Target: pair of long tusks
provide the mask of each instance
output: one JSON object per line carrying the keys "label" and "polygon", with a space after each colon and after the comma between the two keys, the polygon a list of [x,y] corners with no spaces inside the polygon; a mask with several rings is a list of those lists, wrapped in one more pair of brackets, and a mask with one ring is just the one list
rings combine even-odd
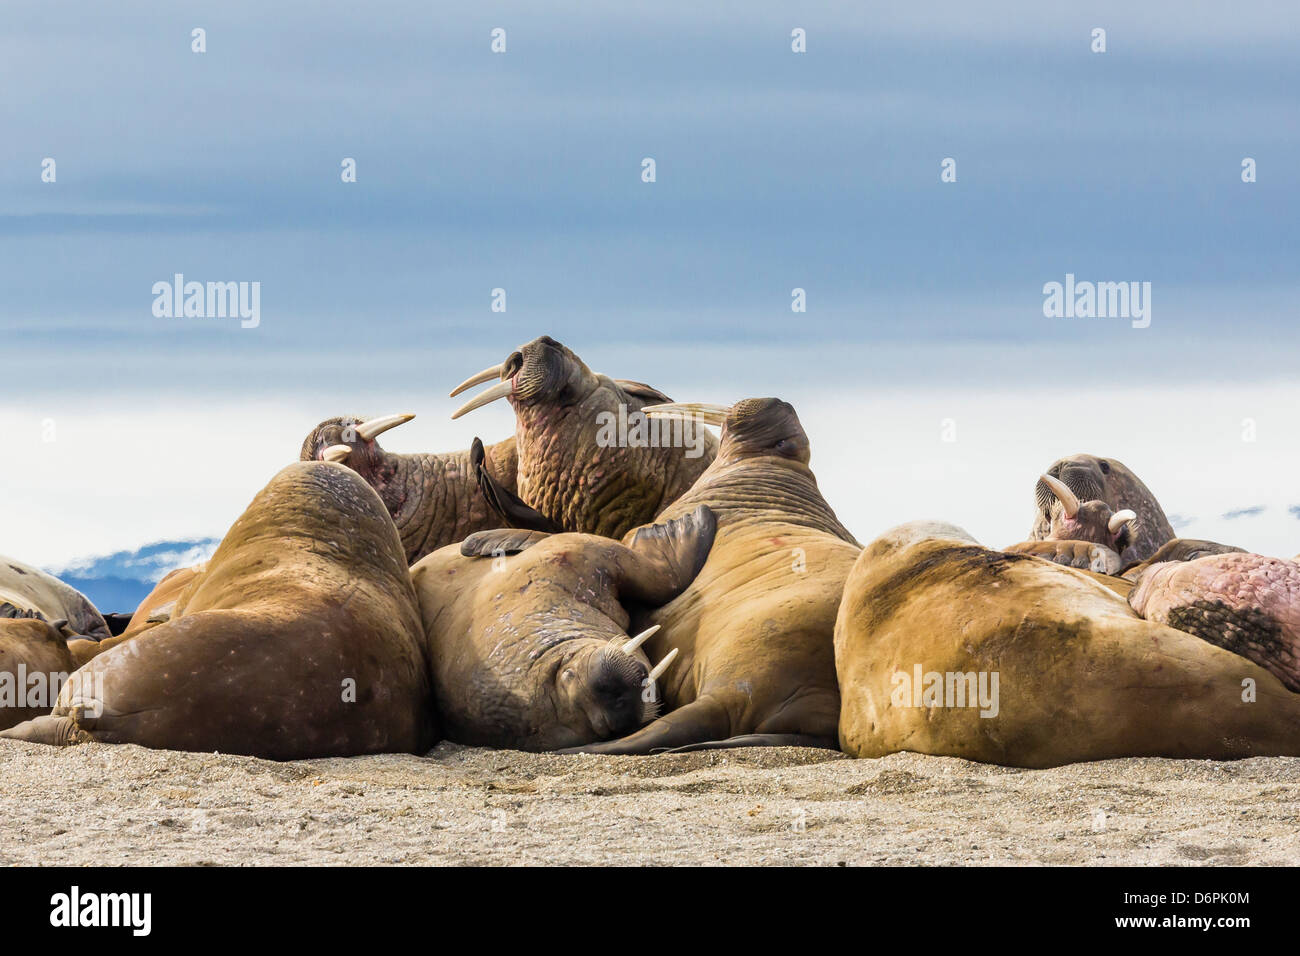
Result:
{"label": "pair of long tusks", "polygon": [[707,403],[666,403],[646,406],[642,410],[648,418],[680,418],[696,420],[713,426],[722,426],[730,409],[726,406]]}
{"label": "pair of long tusks", "polygon": [[454,397],[469,388],[495,378],[499,378],[503,369],[503,364],[497,364],[479,372],[464,381],[451,391],[449,397]]}
{"label": "pair of long tusks", "polygon": [[673,648],[648,675],[647,682],[652,683],[660,677],[668,668],[679,652],[679,648]]}
{"label": "pair of long tusks", "polygon": [[1077,497],[1066,484],[1049,475],[1044,474],[1039,477],[1049,488],[1062,505],[1066,518],[1074,519],[1081,505]]}
{"label": "pair of long tusks", "polygon": [[478,408],[510,395],[513,389],[513,383],[510,379],[499,383],[476,396],[453,413],[451,417],[454,420]]}
{"label": "pair of long tusks", "polygon": [[354,426],[355,433],[363,440],[369,441],[388,430],[410,421],[416,416],[412,413],[402,413],[372,419]]}
{"label": "pair of long tusks", "polygon": [[1124,509],[1114,514],[1110,519],[1108,523],[1108,530],[1112,535],[1117,534],[1126,523],[1133,520],[1137,517],[1135,512],[1129,509]]}

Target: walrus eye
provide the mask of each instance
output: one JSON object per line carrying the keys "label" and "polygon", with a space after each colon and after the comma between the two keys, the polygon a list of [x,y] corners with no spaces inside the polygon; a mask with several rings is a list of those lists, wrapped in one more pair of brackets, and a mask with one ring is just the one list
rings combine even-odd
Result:
{"label": "walrus eye", "polygon": [[1102,460],[1100,463],[1100,468],[1103,474],[1109,475],[1110,471],[1110,467],[1107,461]]}

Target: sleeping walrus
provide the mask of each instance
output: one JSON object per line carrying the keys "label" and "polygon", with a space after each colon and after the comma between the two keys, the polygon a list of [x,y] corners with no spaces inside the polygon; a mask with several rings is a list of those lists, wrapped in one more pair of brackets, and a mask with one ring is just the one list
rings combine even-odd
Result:
{"label": "sleeping walrus", "polygon": [[835,655],[843,701],[839,730],[841,749],[854,756],[877,757],[903,750],[1014,766],[1046,767],[1079,761],[1145,756],[1222,759],[1269,755],[1300,755],[1300,699],[1273,674],[1252,661],[1179,630],[1140,619],[1121,596],[1083,572],[1050,564],[1033,556],[989,550],[952,525],[919,522],[892,529],[866,547],[847,580],[835,630]]}
{"label": "sleeping walrus", "polygon": [[54,711],[4,732],[5,737],[52,744],[81,742],[130,743],[165,749],[235,753],[282,760],[382,752],[424,752],[437,740],[419,614],[398,534],[379,496],[356,472],[329,462],[298,462],[277,473],[234,524],[203,571],[184,588],[169,619],[96,656],[65,684]]}
{"label": "sleeping walrus", "polygon": [[460,743],[536,751],[581,745],[628,734],[658,715],[656,682],[672,659],[671,653],[653,669],[640,647],[654,629],[628,639],[629,607],[663,605],[692,581],[710,551],[715,527],[712,512],[703,507],[672,522],[640,529],[627,545],[591,534],[484,531],[424,558],[410,570],[422,611],[437,705],[446,737]]}

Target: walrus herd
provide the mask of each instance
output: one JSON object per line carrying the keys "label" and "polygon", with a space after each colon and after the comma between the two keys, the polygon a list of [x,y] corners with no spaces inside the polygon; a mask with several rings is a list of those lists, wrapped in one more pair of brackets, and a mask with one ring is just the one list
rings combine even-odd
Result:
{"label": "walrus herd", "polygon": [[1036,480],[1029,538],[997,551],[950,524],[921,521],[895,527],[862,547],[822,495],[811,467],[812,444],[793,406],[776,398],[747,398],[728,406],[675,401],[651,386],[594,372],[567,347],[544,335],[462,382],[451,394],[487,385],[452,417],[503,399],[515,410],[514,436],[445,454],[391,454],[377,440],[414,416],[330,417],[310,431],[298,455],[257,494],[205,564],[172,571],[131,614],[103,614],[67,584],[16,560],[0,559],[0,737],[57,745],[94,741],[289,759],[395,752],[424,753],[440,739],[481,746],[568,753],[643,754],[704,748],[796,744],[873,757],[906,750],[1031,768],[1129,755],[1219,759],[1300,753],[1300,563],[1176,535],[1156,496],[1116,459],[1076,454],[1051,463]]}

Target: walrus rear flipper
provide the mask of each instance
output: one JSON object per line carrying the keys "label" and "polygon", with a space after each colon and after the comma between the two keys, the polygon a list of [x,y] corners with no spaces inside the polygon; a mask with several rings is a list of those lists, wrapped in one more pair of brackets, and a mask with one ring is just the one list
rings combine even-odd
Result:
{"label": "walrus rear flipper", "polygon": [[839,750],[838,740],[832,737],[798,734],[746,734],[719,740],[690,744],[663,751],[669,753],[682,753],[705,750],[726,749],[750,747],[787,746]]}
{"label": "walrus rear flipper", "polygon": [[512,528],[554,533],[562,532],[564,529],[534,509],[512,492],[498,484],[486,466],[484,445],[476,436],[471,447],[470,462],[479,488],[490,508]]}
{"label": "walrus rear flipper", "polygon": [[76,715],[44,715],[19,724],[0,733],[0,738],[12,739],[55,746],[68,746],[92,741],[94,738],[81,727]]}

